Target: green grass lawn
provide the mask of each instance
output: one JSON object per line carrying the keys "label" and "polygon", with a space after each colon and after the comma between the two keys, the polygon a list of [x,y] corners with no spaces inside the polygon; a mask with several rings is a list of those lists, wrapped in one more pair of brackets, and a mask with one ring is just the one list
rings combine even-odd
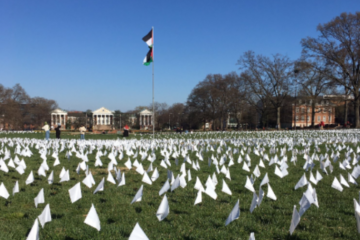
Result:
{"label": "green grass lawn", "polygon": [[[252,231],[257,239],[359,239],[354,214],[353,198],[358,199],[360,187],[350,184],[350,188],[345,187],[342,193],[330,187],[335,176],[339,178],[340,172],[347,180],[347,171],[340,169],[338,162],[332,163],[334,167],[333,173],[327,175],[321,171],[319,161],[315,161],[314,172],[318,169],[324,178],[316,185],[312,184],[317,192],[319,208],[313,205],[304,213],[293,235],[289,234],[290,223],[294,204],[299,211],[299,202],[306,187],[294,190],[295,185],[304,173],[303,166],[305,162],[301,153],[297,155],[298,160],[295,166],[290,161],[293,151],[287,151],[289,175],[282,179],[274,174],[275,164],[268,167],[268,162],[264,161],[266,168],[260,168],[261,176],[255,181],[254,186],[258,194],[261,179],[268,173],[270,184],[277,197],[276,202],[266,197],[267,187],[263,186],[265,196],[260,207],[256,208],[252,214],[249,210],[253,195],[245,186],[246,176],[250,176],[261,158],[252,152],[254,145],[260,145],[271,158],[270,147],[281,148],[289,148],[291,142],[295,143],[294,147],[300,151],[305,148],[300,142],[310,143],[310,156],[315,152],[314,138],[320,141],[318,155],[325,154],[327,145],[330,156],[335,141],[346,140],[359,136],[358,132],[316,132],[270,132],[266,133],[256,132],[197,134],[157,134],[156,139],[158,146],[155,150],[156,156],[153,166],[158,168],[160,176],[151,186],[142,182],[142,176],[133,169],[127,170],[124,164],[129,158],[124,151],[124,158],[120,161],[117,156],[118,166],[125,173],[126,185],[118,187],[107,181],[107,166],[110,160],[107,156],[100,157],[104,167],[94,167],[96,150],[88,155],[88,164],[97,184],[90,189],[81,183],[82,199],[72,204],[70,200],[68,190],[86,177],[82,170],[79,176],[75,171],[81,160],[73,154],[68,160],[65,156],[67,149],[59,154],[60,165],[53,167],[55,159],[48,155],[47,162],[50,168],[47,175],[54,170],[54,183],[49,185],[46,178],[38,176],[37,171],[43,161],[33,142],[44,138],[44,134],[14,134],[0,135],[0,149],[9,149],[13,159],[16,144],[12,147],[8,147],[9,139],[15,143],[22,140],[31,145],[32,157],[23,157],[28,167],[23,175],[18,174],[14,169],[9,167],[9,174],[0,170],[0,182],[3,182],[10,194],[9,199],[0,198],[0,239],[25,239],[31,228],[35,219],[49,202],[52,216],[52,222],[46,223],[44,228],[40,228],[40,239],[127,239],[137,221],[149,239],[248,239]],[[169,201],[170,213],[163,221],[159,222],[155,215],[163,197],[158,194],[167,178],[167,170],[160,166],[160,161],[165,158],[160,154],[160,150],[171,145],[186,147],[197,145],[197,149],[205,149],[209,144],[216,149],[223,140],[227,147],[240,150],[251,147],[251,173],[242,170],[243,163],[237,164],[239,153],[233,155],[235,165],[230,167],[231,181],[222,173],[217,174],[218,184],[215,189],[219,197],[215,201],[203,192],[202,203],[194,206],[197,191],[194,186],[197,175],[204,186],[208,176],[216,172],[214,165],[208,166],[208,159],[213,153],[218,159],[226,152],[223,144],[221,153],[203,150],[204,161],[199,161],[200,171],[195,171],[190,164],[186,164],[186,170],[191,169],[192,181],[187,182],[187,187],[166,192]],[[83,223],[92,203],[95,207],[101,222],[100,232]],[[141,144],[137,144],[137,150],[146,148],[151,142],[150,135],[132,135],[125,143],[135,142],[141,140]],[[240,217],[225,227],[225,221],[238,199],[240,200]],[[101,140],[114,140],[119,139],[122,144],[124,139],[118,135],[86,135],[86,139]],[[171,156],[169,169],[177,176],[184,158],[180,156],[178,167]],[[59,174],[63,167],[70,170],[70,181],[59,183]],[[46,202],[35,208],[34,199],[43,187]],[[130,204],[140,185],[144,185],[142,201]],[[112,141],[97,141],[102,151],[110,152]],[[224,178],[232,192],[232,197],[220,191]],[[104,192],[92,193],[103,177],[105,180]],[[32,169],[35,177],[34,183],[25,186],[25,181]],[[12,196],[12,188],[18,179],[20,192]],[[145,171],[151,163],[138,156],[137,160],[143,164]],[[79,136],[63,134],[62,141],[79,138]],[[187,150],[190,160],[197,160],[195,151]],[[346,144],[356,152],[359,142]],[[346,149],[340,152],[340,161],[344,161]],[[52,149],[56,144],[51,144],[48,149]],[[309,172],[305,173],[309,181]]]}

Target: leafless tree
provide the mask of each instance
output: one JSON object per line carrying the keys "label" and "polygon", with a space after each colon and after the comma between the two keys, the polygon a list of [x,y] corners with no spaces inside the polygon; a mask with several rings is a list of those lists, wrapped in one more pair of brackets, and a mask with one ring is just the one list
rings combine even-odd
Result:
{"label": "leafless tree", "polygon": [[[338,84],[343,86],[351,91],[354,97],[355,105],[355,127],[360,128],[359,110],[360,104],[360,95],[359,91],[360,87],[360,20],[360,12],[356,12],[355,14],[347,13],[343,13],[327,23],[318,25],[317,29],[320,34],[317,38],[308,37],[302,40],[303,54],[308,57],[323,59],[329,65],[340,74],[333,74],[332,77]],[[344,79],[343,74],[348,77]]]}
{"label": "leafless tree", "polygon": [[238,61],[239,69],[244,70],[242,77],[245,83],[258,100],[265,104],[267,99],[271,103],[276,111],[278,128],[281,129],[280,111],[289,92],[289,87],[291,79],[292,69],[293,64],[288,57],[277,54],[272,56],[271,58],[260,55],[255,55],[254,51],[248,51],[243,54]]}

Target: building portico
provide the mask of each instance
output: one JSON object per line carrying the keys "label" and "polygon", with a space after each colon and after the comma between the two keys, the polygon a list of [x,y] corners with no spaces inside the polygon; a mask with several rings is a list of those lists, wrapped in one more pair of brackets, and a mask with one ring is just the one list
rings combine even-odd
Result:
{"label": "building portico", "polygon": [[60,109],[59,108],[54,110],[51,113],[51,126],[53,126],[59,124],[60,124],[62,129],[65,129],[66,127],[66,123],[68,119],[68,115],[67,111]]}
{"label": "building portico", "polygon": [[113,112],[103,107],[94,111],[93,112],[93,129],[96,130],[112,130],[114,122],[114,116]]}

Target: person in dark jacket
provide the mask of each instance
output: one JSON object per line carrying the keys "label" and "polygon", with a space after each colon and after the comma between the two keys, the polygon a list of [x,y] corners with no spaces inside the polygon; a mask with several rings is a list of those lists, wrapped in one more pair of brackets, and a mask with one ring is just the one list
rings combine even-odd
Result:
{"label": "person in dark jacket", "polygon": [[56,138],[59,139],[60,139],[60,135],[61,131],[60,130],[61,126],[59,123],[58,125],[55,129],[56,133]]}

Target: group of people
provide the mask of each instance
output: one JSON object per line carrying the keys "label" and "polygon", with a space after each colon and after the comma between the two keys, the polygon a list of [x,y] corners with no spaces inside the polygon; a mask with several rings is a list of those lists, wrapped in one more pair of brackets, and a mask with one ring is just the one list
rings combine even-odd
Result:
{"label": "group of people", "polygon": [[[45,139],[48,140],[49,140],[50,136],[50,127],[47,122],[45,122],[43,127],[42,128],[45,132]],[[60,139],[61,129],[60,131],[61,125],[59,122],[54,128],[56,133],[56,139]],[[87,130],[83,124],[79,129],[80,133],[80,139],[84,140],[85,138],[85,133]]]}

